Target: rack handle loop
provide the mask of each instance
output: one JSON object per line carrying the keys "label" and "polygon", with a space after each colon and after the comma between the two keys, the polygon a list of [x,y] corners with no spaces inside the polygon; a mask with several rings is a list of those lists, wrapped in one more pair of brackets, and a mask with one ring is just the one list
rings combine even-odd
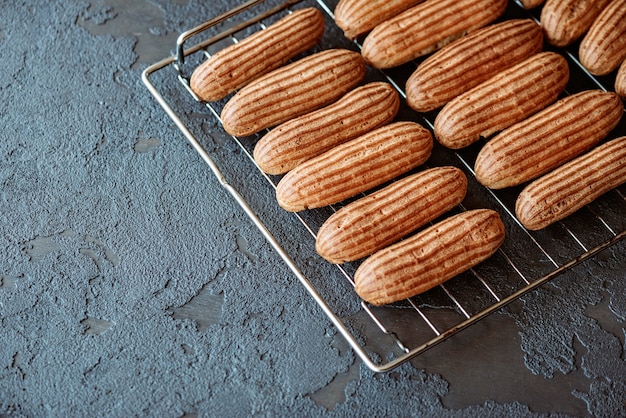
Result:
{"label": "rack handle loop", "polygon": [[[213,27],[229,19],[234,16],[259,4],[266,0],[248,0],[248,1],[232,9],[201,24],[180,34],[177,39],[176,46],[176,67],[180,70],[184,62],[185,54],[184,43],[192,37]],[[251,19],[243,26],[234,27],[238,30],[257,22],[268,16],[302,1],[303,0],[289,0],[278,6],[259,15],[255,18]],[[233,30],[228,33],[234,32]]]}

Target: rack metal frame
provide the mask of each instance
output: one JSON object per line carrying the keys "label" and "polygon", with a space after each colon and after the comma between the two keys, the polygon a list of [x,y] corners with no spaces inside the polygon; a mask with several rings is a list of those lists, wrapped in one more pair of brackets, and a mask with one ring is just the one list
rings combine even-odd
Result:
{"label": "rack metal frame", "polygon": [[[418,297],[388,308],[374,307],[354,296],[361,310],[373,325],[377,335],[368,335],[369,325],[360,330],[348,319],[340,316],[302,269],[236,187],[227,178],[211,154],[188,125],[188,113],[202,105],[219,121],[219,105],[200,102],[189,86],[189,79],[182,68],[188,56],[199,53],[209,56],[208,48],[222,41],[237,42],[236,33],[251,27],[261,30],[265,28],[264,20],[279,13],[286,13],[303,0],[292,0],[258,13],[251,18],[228,27],[217,34],[188,48],[183,45],[190,39],[228,22],[242,13],[263,4],[266,0],[251,0],[179,35],[175,54],[149,66],[142,73],[142,82],[209,168],[220,184],[235,200],[364,363],[374,372],[385,372],[393,369],[551,280],[555,277],[612,246],[626,237],[626,228],[612,220],[626,218],[626,196],[618,189],[612,191],[608,203],[598,208],[585,208],[594,219],[593,223],[603,229],[591,244],[566,222],[560,222],[557,231],[546,235],[530,233],[517,221],[505,196],[485,188],[480,189],[484,199],[492,203],[505,219],[507,227],[523,238],[538,256],[543,267],[528,273],[529,267],[517,265],[521,250],[514,250],[515,256],[502,247],[497,254],[498,262],[485,273],[476,268],[459,280],[473,281],[469,286],[479,290],[457,292],[446,283],[437,287],[438,296],[422,300]],[[167,81],[180,83],[189,94],[189,107],[174,109],[152,78],[155,74],[169,68],[176,70],[166,75]],[[427,337],[405,339],[406,332],[394,329],[394,319],[398,313],[402,316],[412,315],[410,329],[420,328],[419,334],[426,331]],[[545,243],[555,242],[559,247],[559,240],[573,241],[575,248],[564,257],[554,256]],[[449,157],[468,173],[473,175],[471,157],[459,152],[449,151]],[[396,349],[381,353],[369,345],[368,341],[380,339],[379,334],[392,341]],[[457,319],[441,327],[430,314],[443,310],[453,311]],[[312,224],[306,213],[294,215],[306,228],[313,240],[320,225]],[[337,274],[354,287],[352,276],[354,265],[339,266]],[[402,81],[381,71],[381,77],[395,86],[402,97],[407,97],[401,87]],[[232,137],[252,162],[250,141]],[[495,284],[505,276],[512,276],[517,283],[502,290]],[[272,188],[276,188],[278,177],[265,175],[259,168],[259,175],[264,177]],[[572,52],[564,50],[564,54],[578,67],[577,71],[585,73]],[[316,0],[318,6],[332,18],[332,9],[322,0]],[[420,115],[421,121],[432,130],[433,115]],[[587,77],[600,88],[606,90],[606,85],[586,72]],[[494,278],[488,275],[495,270],[503,272]],[[478,308],[472,306],[476,300],[482,298]],[[599,211],[610,212],[607,220],[605,214]],[[412,325],[416,321],[422,321],[421,325]],[[360,48],[360,44],[355,40],[355,46]],[[462,204],[458,210],[466,210]]]}

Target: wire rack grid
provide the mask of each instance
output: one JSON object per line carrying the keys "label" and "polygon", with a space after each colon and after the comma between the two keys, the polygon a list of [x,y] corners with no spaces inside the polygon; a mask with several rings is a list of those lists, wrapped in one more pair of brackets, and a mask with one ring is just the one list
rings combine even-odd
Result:
{"label": "wire rack grid", "polygon": [[[335,266],[331,277],[314,277],[328,274],[326,268],[304,272],[311,259],[319,258],[309,246],[305,255],[286,249],[284,241],[277,238],[276,226],[268,226],[268,222],[233,183],[233,178],[226,175],[202,140],[203,133],[191,127],[190,121],[201,107],[207,111],[206,117],[218,119],[224,102],[204,103],[196,97],[190,87],[185,65],[190,68],[198,63],[225,45],[234,43],[251,31],[264,30],[270,21],[301,6],[302,0],[294,0],[263,9],[265,0],[251,0],[180,35],[173,55],[146,68],[142,74],[142,81],[222,185],[235,200],[366,365],[376,372],[389,371],[510,303],[576,265],[592,257],[626,237],[626,193],[623,187],[615,189],[568,218],[539,232],[528,232],[516,219],[513,208],[519,188],[494,191],[481,186],[474,178],[473,163],[482,143],[457,152],[437,147],[427,165],[454,165],[465,171],[469,180],[467,197],[455,211],[486,207],[500,212],[507,230],[506,241],[494,256],[470,270],[423,294],[388,306],[374,307],[359,299],[353,291],[351,297],[336,300],[322,282],[342,280],[350,291],[354,284],[352,277],[358,262]],[[557,50],[569,60],[571,75],[565,95],[586,89],[611,90],[613,79],[593,77],[579,64],[574,47]],[[323,221],[346,202],[335,206],[294,214],[294,222],[304,227],[305,234],[312,243]],[[404,84],[418,61],[399,69],[376,71],[370,77],[391,83],[405,99]],[[435,113],[417,115],[404,105],[398,117],[418,121],[432,130]],[[511,1],[503,19],[528,18],[538,21],[537,15],[523,9],[517,2]],[[251,151],[262,133],[251,138],[231,137],[255,167]],[[220,28],[218,33],[188,48],[183,45],[190,39],[215,28]],[[308,2],[323,10],[332,24],[334,4],[321,0]],[[273,190],[280,177],[266,175],[256,166],[258,173]],[[610,137],[626,135],[626,125],[622,122]],[[360,42],[342,40],[342,46],[359,50]],[[183,87],[170,93],[172,83]],[[340,38],[336,36],[329,43],[334,47]],[[156,73],[164,73],[159,81],[154,80]],[[342,304],[354,305],[345,310]]]}

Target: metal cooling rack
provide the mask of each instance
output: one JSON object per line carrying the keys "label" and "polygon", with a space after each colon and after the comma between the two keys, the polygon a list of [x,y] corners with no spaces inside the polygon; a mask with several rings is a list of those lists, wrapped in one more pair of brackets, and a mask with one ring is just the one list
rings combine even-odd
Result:
{"label": "metal cooling rack", "polygon": [[[174,55],[148,67],[142,74],[143,82],[222,185],[237,202],[362,360],[371,369],[378,372],[389,371],[545,283],[579,263],[592,257],[626,237],[626,187],[615,189],[563,221],[538,232],[527,231],[514,217],[514,202],[520,188],[491,191],[478,184],[473,175],[473,162],[483,142],[460,151],[451,151],[436,145],[428,165],[454,165],[464,170],[469,180],[467,198],[455,211],[484,207],[498,210],[506,226],[508,238],[496,254],[476,267],[421,295],[383,307],[374,307],[359,299],[353,289],[352,275],[359,263],[331,266],[315,254],[313,243],[316,232],[323,222],[337,207],[322,208],[293,215],[295,224],[304,226],[303,238],[310,241],[308,246],[293,246],[289,240],[302,238],[277,239],[286,232],[262,216],[234,184],[244,181],[236,167],[228,167],[234,174],[226,175],[202,137],[207,135],[192,122],[203,111],[202,117],[218,119],[224,102],[203,104],[189,88],[188,75],[206,57],[250,32],[264,29],[270,21],[275,20],[297,7],[316,6],[326,12],[328,28],[336,2],[294,0],[269,8],[264,0],[251,0],[182,34],[178,38]],[[579,90],[597,88],[612,90],[613,78],[594,78],[582,68],[576,57],[576,45],[559,51],[569,60],[571,76],[566,95]],[[403,86],[418,62],[368,76],[391,82],[404,98]],[[253,164],[252,151],[258,136],[250,138],[231,137],[243,152],[242,166]],[[435,114],[416,114],[404,105],[398,118],[414,120],[432,129]],[[518,3],[511,1],[503,19],[530,17],[538,21],[537,12],[523,10]],[[346,41],[336,29],[329,43],[358,50],[360,43]],[[184,45],[189,39],[208,31],[219,32],[185,50]],[[275,189],[279,177],[266,175],[256,167],[271,189]],[[626,121],[622,121],[609,138],[626,135]],[[332,292],[345,292],[344,286],[350,294],[337,298]],[[263,204],[278,205],[274,200]],[[265,7],[264,11],[253,11]]]}

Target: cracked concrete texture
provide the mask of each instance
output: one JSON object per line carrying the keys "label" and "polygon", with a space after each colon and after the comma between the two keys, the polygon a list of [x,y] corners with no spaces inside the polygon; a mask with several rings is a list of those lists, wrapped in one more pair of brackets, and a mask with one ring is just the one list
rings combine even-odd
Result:
{"label": "cracked concrete texture", "polygon": [[[27,1],[5,4],[0,15],[0,124],[0,255],[0,415],[15,416],[149,415],[153,416],[314,415],[443,416],[623,415],[626,397],[624,355],[624,255],[626,246],[623,242],[511,307],[393,372],[379,375],[367,370],[250,222],[200,161],[140,82],[140,69],[170,53],[178,32],[233,6],[233,1],[99,1],[58,3]],[[226,161],[237,161],[240,152],[223,139],[215,123],[197,118],[195,122]],[[271,208],[261,208],[277,223],[285,216]],[[246,174],[250,190],[261,187],[258,179]],[[25,12],[35,24],[24,25]],[[305,247],[294,244],[296,253]]]}

